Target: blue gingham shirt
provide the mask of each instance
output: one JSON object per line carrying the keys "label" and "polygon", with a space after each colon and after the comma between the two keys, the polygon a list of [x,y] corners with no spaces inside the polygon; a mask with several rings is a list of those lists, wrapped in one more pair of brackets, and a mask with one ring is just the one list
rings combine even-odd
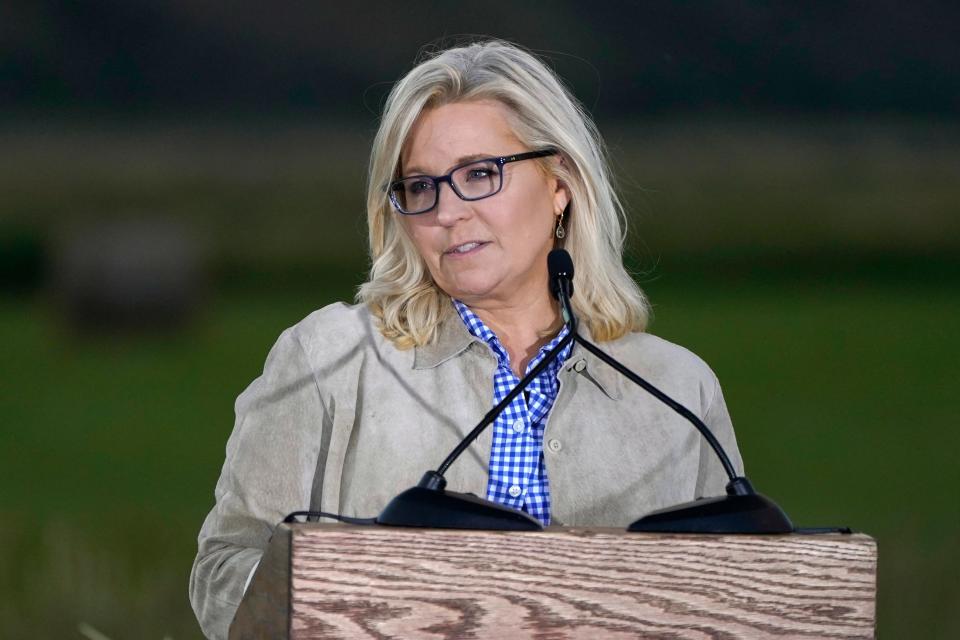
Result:
{"label": "blue gingham shirt", "polygon": [[[497,418],[493,424],[493,438],[490,457],[487,499],[525,511],[546,525],[550,524],[550,490],[543,457],[543,441],[545,422],[559,390],[557,375],[572,349],[572,343],[566,346],[556,359],[533,380],[524,393],[517,396]],[[509,356],[497,337],[471,310],[458,300],[453,300],[454,304],[462,320],[471,334],[483,340],[495,354],[498,362],[493,381],[493,406],[499,403],[520,380],[512,371]],[[536,366],[545,356],[569,331],[565,325],[560,333],[528,363],[527,372]]]}

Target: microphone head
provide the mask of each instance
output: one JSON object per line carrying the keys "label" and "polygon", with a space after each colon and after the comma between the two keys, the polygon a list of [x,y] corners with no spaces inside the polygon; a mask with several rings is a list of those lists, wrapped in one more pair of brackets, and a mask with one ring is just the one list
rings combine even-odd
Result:
{"label": "microphone head", "polygon": [[572,281],[574,274],[574,268],[572,259],[569,253],[563,248],[552,250],[548,255],[548,269],[551,292],[554,298],[558,298],[559,287],[561,286],[561,282],[566,282],[569,289],[569,293],[572,297],[573,287]]}
{"label": "microphone head", "polygon": [[574,275],[574,268],[572,259],[570,255],[565,249],[559,248],[551,251],[548,255],[548,269],[549,275],[552,280],[558,277],[565,277],[572,280]]}

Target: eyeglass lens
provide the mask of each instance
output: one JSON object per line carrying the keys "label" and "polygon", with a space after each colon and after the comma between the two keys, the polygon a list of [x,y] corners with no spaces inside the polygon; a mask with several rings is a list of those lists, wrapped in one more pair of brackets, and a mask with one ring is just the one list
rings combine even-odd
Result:
{"label": "eyeglass lens", "polygon": [[[460,198],[466,200],[477,200],[493,195],[500,190],[502,177],[500,164],[493,160],[483,160],[457,168],[450,175],[451,186]],[[402,213],[410,214],[424,212],[433,208],[437,202],[439,182],[428,176],[415,176],[394,183],[393,193],[396,204]]]}

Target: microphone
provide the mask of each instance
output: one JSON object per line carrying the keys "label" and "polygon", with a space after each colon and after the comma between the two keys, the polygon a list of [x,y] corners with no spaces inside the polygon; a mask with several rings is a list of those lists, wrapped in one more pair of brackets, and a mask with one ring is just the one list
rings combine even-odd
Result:
{"label": "microphone", "polygon": [[566,321],[577,343],[668,406],[692,424],[707,441],[721,462],[729,478],[725,496],[701,499],[652,512],[630,524],[628,528],[630,532],[711,533],[791,533],[794,529],[790,520],[778,505],[768,498],[755,492],[746,476],[738,476],[728,456],[709,428],[690,410],[635,373],[582,336],[577,330],[577,320],[570,301],[573,291],[573,264],[569,254],[564,249],[556,249],[548,257],[552,294],[560,300]]}
{"label": "microphone", "polygon": [[571,333],[577,333],[577,318],[573,312],[570,300],[574,290],[573,286],[574,268],[572,259],[569,253],[563,249],[554,249],[548,255],[548,269],[551,292],[554,298],[559,300],[564,321],[568,326]]}
{"label": "microphone", "polygon": [[[524,512],[471,494],[446,491],[445,472],[453,463],[532,381],[553,361],[574,338],[574,331],[570,330],[518,383],[497,405],[492,408],[455,448],[435,471],[427,471],[416,486],[406,490],[392,499],[376,519],[377,524],[429,528],[543,531],[541,522]],[[557,280],[563,291],[572,293],[573,267],[569,255],[563,250],[567,262],[557,266],[556,279],[554,272],[556,250],[548,256],[548,269],[552,281]]]}

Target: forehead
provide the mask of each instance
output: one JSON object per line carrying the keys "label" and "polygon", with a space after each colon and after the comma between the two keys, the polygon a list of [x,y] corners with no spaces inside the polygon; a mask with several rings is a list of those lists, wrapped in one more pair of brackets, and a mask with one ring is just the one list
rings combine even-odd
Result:
{"label": "forehead", "polygon": [[402,173],[418,170],[431,173],[440,173],[460,162],[471,157],[497,155],[519,151],[520,144],[511,126],[510,112],[506,106],[499,102],[491,100],[452,103],[428,109],[421,114],[413,126],[401,153]]}

